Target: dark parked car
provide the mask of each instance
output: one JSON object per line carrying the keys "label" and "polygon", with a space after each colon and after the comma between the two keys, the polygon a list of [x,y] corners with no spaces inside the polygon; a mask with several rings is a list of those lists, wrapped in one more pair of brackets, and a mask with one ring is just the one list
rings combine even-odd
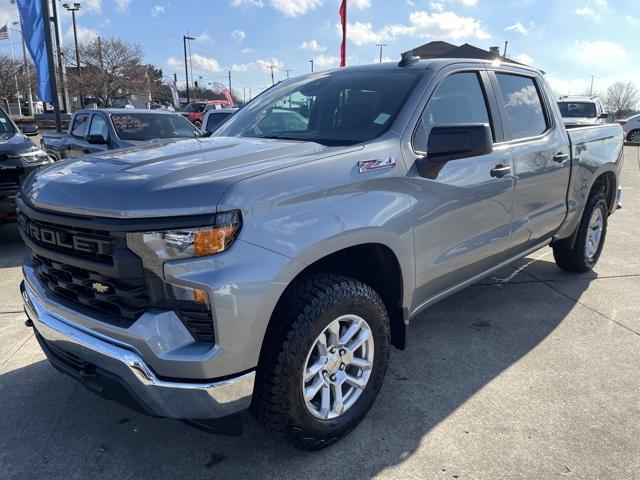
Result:
{"label": "dark parked car", "polygon": [[211,135],[218,129],[230,118],[239,110],[236,108],[226,108],[224,109],[211,109],[207,111],[205,115],[202,123],[201,130],[207,135]]}
{"label": "dark parked car", "polygon": [[159,139],[191,138],[201,136],[201,132],[182,116],[171,112],[160,110],[142,110],[107,109],[103,110],[80,110],[75,113],[67,133],[44,133],[41,143],[44,150],[56,160],[80,156],[91,153],[133,146],[139,143]]}
{"label": "dark parked car", "polygon": [[33,131],[38,127],[26,125],[23,133],[0,107],[0,223],[15,220],[15,197],[25,176],[32,171],[52,161],[43,150],[39,149],[25,134]]}

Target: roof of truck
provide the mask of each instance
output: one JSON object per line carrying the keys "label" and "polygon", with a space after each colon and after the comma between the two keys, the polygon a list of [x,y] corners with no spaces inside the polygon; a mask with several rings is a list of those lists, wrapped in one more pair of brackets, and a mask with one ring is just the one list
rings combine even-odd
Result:
{"label": "roof of truck", "polygon": [[109,108],[107,109],[84,109],[78,110],[74,113],[88,113],[103,112],[107,114],[150,114],[148,113],[157,114],[176,114],[168,110],[158,109],[137,109],[115,108]]}

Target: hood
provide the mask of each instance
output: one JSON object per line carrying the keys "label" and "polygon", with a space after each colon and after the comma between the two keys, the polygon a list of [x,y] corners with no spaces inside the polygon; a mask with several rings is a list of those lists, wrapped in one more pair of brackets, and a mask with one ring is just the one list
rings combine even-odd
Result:
{"label": "hood", "polygon": [[346,149],[345,147],[327,147],[315,143],[243,138],[218,137],[203,139],[188,139],[158,144],[149,144],[66,160],[37,171],[23,184],[22,194],[36,208],[74,214],[119,218],[126,217],[158,217],[214,213],[221,195],[234,183],[244,178],[322,157]]}
{"label": "hood", "polygon": [[0,138],[0,155],[7,154],[15,154],[24,152],[31,149],[35,146],[32,141],[21,133],[15,133],[12,137],[8,138]]}

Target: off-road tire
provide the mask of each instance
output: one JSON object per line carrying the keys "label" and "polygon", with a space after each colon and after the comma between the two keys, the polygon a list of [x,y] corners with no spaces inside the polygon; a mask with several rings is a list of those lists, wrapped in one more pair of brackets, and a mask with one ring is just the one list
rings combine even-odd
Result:
{"label": "off-road tire", "polygon": [[[333,444],[356,427],[372,406],[383,382],[389,358],[390,332],[388,313],[379,295],[369,286],[356,280],[333,274],[315,274],[297,280],[285,293],[275,312],[263,344],[251,409],[255,417],[271,434],[305,450],[318,450]],[[366,320],[372,332],[375,344],[375,351],[372,370],[367,385],[355,404],[340,416],[329,420],[321,420],[310,413],[304,403],[301,380],[306,358],[318,335],[335,319],[345,314],[356,314]]]}
{"label": "off-road tire", "polygon": [[[577,233],[573,247],[570,244],[570,239],[562,240],[553,244],[554,259],[558,267],[564,270],[580,273],[586,272],[592,269],[596,264],[601,254],[606,238],[608,214],[608,206],[603,192],[593,192],[587,201]],[[600,242],[597,250],[594,256],[589,258],[586,252],[586,242],[589,225],[593,212],[597,208],[602,209],[603,219],[603,227]]]}

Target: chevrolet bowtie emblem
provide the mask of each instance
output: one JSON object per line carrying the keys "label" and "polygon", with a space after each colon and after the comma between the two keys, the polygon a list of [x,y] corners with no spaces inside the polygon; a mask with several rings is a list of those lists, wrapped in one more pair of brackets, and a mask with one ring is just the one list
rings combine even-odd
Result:
{"label": "chevrolet bowtie emblem", "polygon": [[104,294],[108,292],[109,292],[110,288],[108,285],[104,285],[98,282],[93,282],[91,286],[93,290],[100,294]]}

